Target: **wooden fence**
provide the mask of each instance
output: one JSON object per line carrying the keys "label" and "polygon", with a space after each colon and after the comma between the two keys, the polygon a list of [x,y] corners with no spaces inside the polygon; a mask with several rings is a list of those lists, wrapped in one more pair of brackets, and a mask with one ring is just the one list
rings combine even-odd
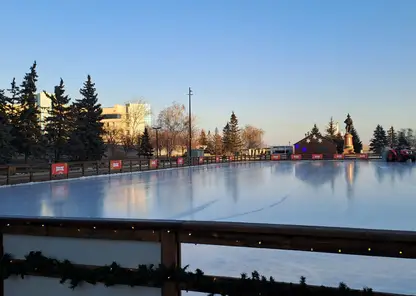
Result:
{"label": "wooden fence", "polygon": [[[34,182],[65,179],[108,174],[134,172],[170,168],[174,168],[188,166],[188,162],[186,158],[178,157],[180,158],[162,159],[142,159],[120,160],[91,161],[85,162],[74,162],[51,164],[18,165],[0,166],[0,186],[5,185]],[[318,159],[329,160],[334,160],[335,155],[319,154],[286,155],[282,154],[278,158],[273,155],[260,155],[252,156],[248,155],[238,156],[215,156],[193,157],[191,161],[192,166],[229,162],[258,161],[267,161],[274,160],[281,161],[292,160],[294,161]],[[349,160],[358,158],[361,160],[368,160],[381,159],[379,155],[363,154],[366,157],[352,156],[346,156],[341,159]]]}
{"label": "wooden fence", "polygon": [[[152,295],[177,296],[184,290],[211,293],[223,293],[229,295],[274,295],[365,295],[386,296],[395,294],[350,290],[344,287],[334,288],[275,282],[254,274],[252,278],[239,279],[214,275],[205,275],[201,272],[192,273],[181,270],[181,247],[182,243],[300,251],[416,259],[416,232],[281,225],[215,222],[100,220],[87,220],[36,218],[2,218],[0,220],[0,254],[4,254],[0,264],[4,280],[0,280],[0,296],[19,295],[97,295]],[[73,286],[74,291],[61,284],[59,278]],[[149,268],[150,264],[161,266],[153,269]],[[30,275],[24,279],[17,277],[23,275]]]}

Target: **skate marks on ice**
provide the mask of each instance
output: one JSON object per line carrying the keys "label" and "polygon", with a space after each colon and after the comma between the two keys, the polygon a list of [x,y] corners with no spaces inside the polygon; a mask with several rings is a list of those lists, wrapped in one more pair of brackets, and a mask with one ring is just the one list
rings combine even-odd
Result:
{"label": "skate marks on ice", "polygon": [[243,212],[244,213],[239,213],[228,216],[212,219],[213,221],[226,220],[251,214],[260,212],[265,210],[270,209],[279,205],[285,201],[289,196],[289,194],[283,196],[279,201],[263,207],[249,211]]}
{"label": "skate marks on ice", "polygon": [[216,199],[208,202],[200,206],[194,208],[190,210],[186,211],[174,216],[169,218],[168,220],[177,220],[182,219],[185,217],[192,215],[205,209],[218,202],[218,199]]}

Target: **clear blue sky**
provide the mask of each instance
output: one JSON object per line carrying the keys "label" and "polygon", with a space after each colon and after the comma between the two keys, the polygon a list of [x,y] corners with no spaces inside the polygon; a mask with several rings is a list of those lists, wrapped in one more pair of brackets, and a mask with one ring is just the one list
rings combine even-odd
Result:
{"label": "clear blue sky", "polygon": [[51,91],[61,76],[65,81],[70,95],[75,97],[87,74],[91,74],[97,86],[101,103],[107,106],[142,97],[151,103],[156,113],[173,101],[187,103],[186,91],[189,85],[194,89],[193,109],[198,118],[199,127],[210,129],[224,126],[232,110],[238,115],[241,125],[252,124],[265,129],[267,144],[284,144],[298,140],[316,123],[322,130],[331,116],[342,123],[349,111],[364,142],[368,141],[376,125],[403,127],[415,127],[416,63],[416,1],[412,0],[302,0],[154,0],[150,1],[64,0],[14,0],[1,3],[0,34],[2,42],[0,49],[0,88],[6,88],[14,75],[20,81],[33,61],[37,59],[39,74],[39,89]]}

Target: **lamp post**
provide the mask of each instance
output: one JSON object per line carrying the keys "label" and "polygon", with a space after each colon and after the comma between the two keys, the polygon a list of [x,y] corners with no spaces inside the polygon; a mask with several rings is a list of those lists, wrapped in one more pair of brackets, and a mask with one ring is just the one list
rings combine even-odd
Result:
{"label": "lamp post", "polygon": [[151,127],[156,131],[156,157],[158,160],[159,156],[159,140],[158,133],[161,128],[160,126],[153,126],[155,127]]}
{"label": "lamp post", "polygon": [[188,160],[188,164],[189,166],[193,163],[191,163],[192,159],[191,153],[192,149],[192,131],[191,106],[191,98],[193,94],[193,93],[190,87],[189,86],[188,93],[188,109],[189,113],[188,118],[189,139],[188,148],[188,154],[187,152]]}

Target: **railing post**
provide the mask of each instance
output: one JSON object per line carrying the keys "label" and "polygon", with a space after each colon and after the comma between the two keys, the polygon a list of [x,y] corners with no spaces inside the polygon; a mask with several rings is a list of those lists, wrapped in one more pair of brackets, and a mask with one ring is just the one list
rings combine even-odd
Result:
{"label": "railing post", "polygon": [[111,160],[108,160],[108,174],[111,174]]}
{"label": "railing post", "polygon": [[129,161],[130,173],[132,172],[132,160]]}
{"label": "railing post", "polygon": [[29,165],[29,182],[32,182],[33,178],[32,167],[33,166]]}
{"label": "railing post", "polygon": [[10,183],[10,175],[11,167],[9,166],[7,166],[6,185],[9,185]]}
{"label": "railing post", "polygon": [[[169,268],[170,267],[180,267],[181,263],[181,245],[179,239],[179,234],[175,231],[165,230],[161,230],[161,264]],[[181,292],[176,282],[164,282],[162,289],[162,296],[180,296]]]}
{"label": "railing post", "polygon": [[96,175],[99,175],[99,161],[96,161]]}

